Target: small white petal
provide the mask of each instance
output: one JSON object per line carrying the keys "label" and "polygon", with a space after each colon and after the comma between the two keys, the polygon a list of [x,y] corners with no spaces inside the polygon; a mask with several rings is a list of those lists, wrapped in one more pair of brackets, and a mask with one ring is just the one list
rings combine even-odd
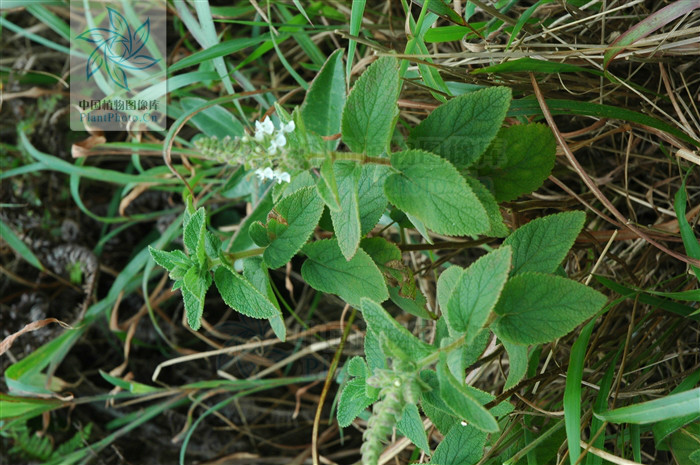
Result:
{"label": "small white petal", "polygon": [[274,140],[272,144],[268,149],[267,148],[268,154],[273,155],[277,153],[277,147],[274,143]]}
{"label": "small white petal", "polygon": [[290,174],[286,172],[282,172],[277,175],[278,184],[284,181],[285,182],[290,183],[291,180],[290,175]]}
{"label": "small white petal", "polygon": [[258,176],[258,178],[262,180],[263,179],[265,178],[264,172],[262,169],[258,168],[259,169],[256,169],[254,173]]}
{"label": "small white petal", "polygon": [[272,122],[268,116],[267,115],[261,126],[264,133],[270,135],[274,132],[274,126]]}
{"label": "small white petal", "polygon": [[275,175],[274,176],[274,171],[269,167],[268,167],[263,170],[263,174],[264,178],[270,179],[274,179]]}
{"label": "small white petal", "polygon": [[460,422],[461,426],[467,426],[467,422],[463,420]]}
{"label": "small white petal", "polygon": [[278,132],[274,139],[273,139],[272,143],[278,147],[284,147],[286,143],[286,138],[283,133],[284,132]]}
{"label": "small white petal", "polygon": [[282,131],[285,132],[289,133],[294,131],[295,127],[295,124],[293,120],[291,120],[283,126]]}

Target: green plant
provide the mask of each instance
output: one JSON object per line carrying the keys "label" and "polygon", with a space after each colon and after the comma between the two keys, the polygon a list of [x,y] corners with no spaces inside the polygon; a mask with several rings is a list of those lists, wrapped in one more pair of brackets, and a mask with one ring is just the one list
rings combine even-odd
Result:
{"label": "green plant", "polygon": [[[554,140],[547,127],[537,124],[517,124],[501,128],[511,101],[510,89],[499,87],[486,88],[448,100],[408,133],[404,150],[391,152],[392,141],[401,136],[396,130],[400,84],[398,61],[390,56],[380,58],[365,71],[346,98],[342,51],[330,57],[308,90],[304,103],[290,114],[277,105],[278,131],[269,119],[256,123],[256,133],[221,141],[210,137],[197,143],[205,157],[254,170],[260,179],[274,179],[274,204],[265,221],[245,222],[245,231],[259,247],[232,253],[207,228],[207,214],[203,206],[196,210],[189,199],[183,226],[185,252],[150,249],[155,262],[166,268],[183,296],[189,326],[198,330],[204,309],[204,298],[213,281],[227,306],[251,317],[268,319],[278,337],[285,339],[285,328],[267,271],[284,266],[297,254],[307,257],[300,270],[304,280],[314,289],[336,295],[360,310],[367,324],[365,358],[355,357],[347,362],[348,381],[341,393],[337,413],[340,426],[348,426],[366,407],[375,404],[364,435],[363,463],[377,464],[382,442],[395,426],[425,452],[431,454],[418,406],[446,437],[434,452],[434,463],[451,463],[456,444],[466,440],[480,451],[489,433],[500,431],[499,420],[513,409],[505,400],[494,405],[494,396],[465,384],[465,370],[483,350],[492,331],[504,344],[512,361],[507,387],[514,387],[527,372],[527,346],[554,341],[600,311],[607,299],[589,287],[563,277],[560,266],[585,222],[584,212],[566,212],[534,220],[512,232],[505,226],[497,202],[511,200],[540,186],[554,165]],[[465,269],[454,265],[442,271],[436,286],[441,315],[427,312],[422,304],[413,303],[421,317],[436,320],[437,332],[433,341],[422,341],[399,323],[379,304],[387,300],[418,302],[412,271],[403,265],[400,247],[383,236],[368,237],[390,203],[392,218],[404,217],[403,225],[415,227],[429,241],[428,230],[451,236],[484,236],[506,240]],[[326,208],[330,216],[331,239],[310,240]],[[337,151],[338,143],[337,132],[349,151]]]}

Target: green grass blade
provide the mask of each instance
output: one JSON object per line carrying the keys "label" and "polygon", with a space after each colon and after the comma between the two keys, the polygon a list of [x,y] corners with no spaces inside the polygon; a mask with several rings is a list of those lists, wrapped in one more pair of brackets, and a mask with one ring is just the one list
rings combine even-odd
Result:
{"label": "green grass blade", "polygon": [[[352,5],[350,24],[350,36],[358,36],[360,30],[366,3],[366,0],[353,0]],[[346,78],[349,86],[354,55],[357,43],[354,39],[350,39],[348,49],[348,57],[346,65]]]}
{"label": "green grass blade", "polygon": [[25,260],[32,265],[42,271],[44,271],[44,267],[28,246],[19,238],[9,226],[0,219],[0,237],[17,253]]}
{"label": "green grass blade", "polygon": [[38,20],[47,25],[64,39],[70,42],[71,34],[70,28],[66,23],[53,13],[45,8],[42,4],[30,3],[26,5],[26,10],[38,19]]}
{"label": "green grass blade", "polygon": [[266,40],[264,36],[250,37],[231,39],[217,44],[194,53],[188,57],[184,58],[169,66],[168,70],[170,73],[192,66],[198,65],[203,62],[214,59],[237,52],[251,46],[256,45]]}
{"label": "green grass blade", "polygon": [[583,329],[573,346],[571,350],[569,365],[567,372],[566,384],[563,401],[564,405],[565,426],[570,460],[572,465],[576,464],[580,458],[581,452],[580,442],[581,438],[580,432],[581,414],[581,391],[586,350],[596,319],[592,319]]}
{"label": "green grass blade", "polygon": [[538,2],[531,6],[526,10],[522,14],[518,19],[510,34],[509,40],[506,45],[506,50],[509,49],[511,44],[528,20],[537,9],[541,6],[545,4],[553,2],[555,0],[539,0]]}
{"label": "green grass blade", "polygon": [[683,416],[700,413],[700,388],[696,388],[682,393],[672,394],[661,398],[608,411],[593,413],[599,418],[614,423],[648,424]]}
{"label": "green grass blade", "polygon": [[[655,128],[675,136],[695,146],[700,148],[700,141],[696,140],[674,127],[656,118],[634,111],[618,107],[588,102],[582,102],[569,100],[547,99],[547,104],[552,115],[573,115],[592,116],[601,118],[618,119],[636,123]],[[509,111],[507,116],[521,116],[542,115],[539,103],[533,99],[527,98],[512,101]]]}
{"label": "green grass blade", "polygon": [[[686,203],[687,201],[685,183],[688,176],[692,170],[689,170],[686,174],[678,191],[675,196],[674,203],[674,208],[677,216],[680,232],[687,254],[691,257],[696,259],[700,259],[700,241],[696,238],[692,228],[688,222],[686,215]],[[691,268],[700,281],[700,268],[691,265]],[[697,299],[700,300],[700,295]]]}

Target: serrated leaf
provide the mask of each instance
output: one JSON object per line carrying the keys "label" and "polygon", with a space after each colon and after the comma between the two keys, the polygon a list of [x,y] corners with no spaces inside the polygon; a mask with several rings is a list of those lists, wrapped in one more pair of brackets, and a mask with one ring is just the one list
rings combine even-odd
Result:
{"label": "serrated leaf", "polygon": [[216,271],[214,277],[214,281],[224,302],[230,307],[243,314],[254,318],[263,319],[268,319],[279,315],[279,310],[257,289],[246,279],[235,272],[221,265]]}
{"label": "serrated leaf", "polygon": [[397,103],[399,91],[399,77],[397,59],[387,56],[380,58],[371,65],[367,69],[355,83],[353,88],[348,96],[342,115],[341,133],[343,141],[353,152],[364,153],[370,156],[377,156],[383,153],[387,148],[391,139],[394,122],[398,115]]}
{"label": "serrated leaf", "polygon": [[430,449],[427,437],[420,414],[416,405],[411,403],[406,405],[403,410],[400,420],[396,424],[397,429],[405,436],[411,440],[411,442],[421,449],[428,455],[430,455]]}
{"label": "serrated leaf", "polygon": [[149,244],[149,252],[155,263],[171,272],[176,266],[184,266],[190,263],[190,261],[182,251],[176,250],[169,252],[153,248]]}
{"label": "serrated leaf", "polygon": [[383,353],[379,339],[376,333],[369,328],[368,329],[365,334],[364,343],[364,351],[366,360],[370,371],[386,368],[386,358],[384,353]]}
{"label": "serrated leaf", "polygon": [[385,210],[387,205],[387,199],[384,193],[384,184],[389,167],[381,165],[366,164],[362,166],[362,170],[358,187],[358,198],[359,212],[361,227],[361,235],[365,235],[375,227]]}
{"label": "serrated leaf", "polygon": [[582,228],[585,220],[585,213],[581,211],[572,211],[548,216],[533,220],[517,229],[502,243],[513,247],[513,267],[511,272],[513,276],[523,272],[534,271],[544,273],[552,273],[565,258]]}
{"label": "serrated leaf", "polygon": [[437,367],[437,373],[440,389],[440,395],[446,404],[453,412],[471,425],[485,432],[495,432],[499,431],[498,424],[495,419],[481,404],[450,372],[444,360],[441,360]]}
{"label": "serrated leaf", "polygon": [[181,291],[188,324],[192,330],[197,331],[201,326],[201,321],[203,313],[204,300],[197,297],[185,287],[181,285],[180,289]]}
{"label": "serrated leaf", "polygon": [[340,208],[337,212],[331,209],[330,214],[341,251],[347,260],[351,259],[357,250],[360,241],[361,231],[358,197],[358,185],[362,171],[362,166],[355,162],[339,161],[333,164],[333,170],[337,184]]}
{"label": "serrated leaf", "polygon": [[258,256],[248,258],[243,261],[243,274],[246,279],[278,309],[277,314],[269,318],[270,324],[276,336],[282,341],[286,341],[286,326],[278,302],[271,285],[267,268],[262,258]]}
{"label": "serrated leaf", "polygon": [[480,181],[470,176],[465,176],[468,185],[473,191],[484,208],[488,216],[489,228],[484,234],[493,237],[506,237],[510,232],[504,223],[498,204],[493,195]]}
{"label": "serrated leaf", "polygon": [[383,278],[379,270],[367,253],[359,249],[350,261],[346,260],[339,247],[336,238],[308,243],[303,250],[308,258],[302,266],[301,272],[304,279],[313,288],[323,292],[335,294],[353,306],[359,306],[361,298],[365,297],[382,302],[388,298],[388,292]]}
{"label": "serrated leaf", "polygon": [[195,266],[191,266],[183,278],[183,282],[186,289],[196,297],[201,300],[202,300],[211,283],[211,276],[207,270],[201,270]]}
{"label": "serrated leaf", "polygon": [[190,256],[198,254],[197,253],[199,241],[204,239],[204,231],[206,227],[206,214],[204,208],[200,207],[195,213],[190,216],[183,231],[183,240],[188,252]]}
{"label": "serrated leaf", "polygon": [[337,418],[339,426],[343,428],[349,426],[356,417],[376,400],[367,396],[365,387],[366,383],[365,378],[356,378],[349,381],[342,390],[338,403]]}
{"label": "serrated leaf", "polygon": [[320,168],[320,175],[316,183],[317,190],[319,195],[323,200],[327,207],[332,211],[340,211],[341,207],[339,201],[338,187],[333,168],[333,161],[331,157],[325,159]]}
{"label": "serrated leaf", "polygon": [[[345,76],[343,62],[344,49],[340,49],[331,54],[311,84],[301,107],[301,114],[307,129],[323,136],[330,136],[340,132],[342,110],[346,100],[345,85]],[[327,141],[328,150],[334,150],[339,141]]]}
{"label": "serrated leaf", "polygon": [[488,217],[485,210],[466,181],[448,161],[434,154],[418,150],[403,151],[391,154],[391,165],[400,172],[391,175],[387,178],[384,187],[386,195],[390,202],[408,214],[415,216],[429,228],[438,233],[450,235],[474,235],[482,233],[489,229]]}
{"label": "serrated leaf", "polygon": [[354,356],[349,360],[347,364],[348,366],[347,370],[350,375],[357,377],[366,378],[368,374],[368,368],[366,363],[363,358],[358,356]]}
{"label": "serrated leaf", "polygon": [[470,344],[481,330],[499,298],[508,276],[511,264],[512,252],[510,246],[504,246],[481,257],[462,273],[448,301],[447,310],[445,314],[451,334],[456,335],[465,334],[464,344]]}
{"label": "serrated leaf", "polygon": [[562,277],[532,272],[518,274],[507,281],[494,311],[499,315],[491,327],[500,339],[519,344],[538,344],[552,341],[568,333],[581,323],[597,313],[607,301],[606,297],[593,289],[577,282]]}
{"label": "serrated leaf", "polygon": [[268,234],[266,226],[260,221],[256,221],[251,223],[248,229],[249,236],[255,244],[261,247],[266,247],[272,242]]}
{"label": "serrated leaf", "polygon": [[407,142],[410,148],[422,149],[439,155],[448,160],[459,169],[467,168],[475,162],[484,152],[496,135],[504,119],[511,100],[511,90],[505,87],[493,87],[473,92],[456,97],[437,108],[422,122],[412,130]]}
{"label": "serrated leaf", "polygon": [[495,199],[499,202],[509,201],[536,190],[550,174],[555,162],[556,143],[551,131],[546,125],[533,123],[525,125],[516,125],[501,129],[475,167],[476,173],[483,182],[492,189]]}
{"label": "serrated leaf", "polygon": [[378,335],[386,336],[400,350],[406,354],[412,354],[414,360],[427,356],[435,350],[431,346],[421,341],[386,312],[381,305],[370,299],[366,298],[362,298],[361,308],[363,316],[369,328]]}
{"label": "serrated leaf", "polygon": [[429,463],[435,465],[471,465],[475,464],[482,458],[487,438],[487,434],[469,425],[465,425],[457,424],[449,430],[434,452],[432,459]]}
{"label": "serrated leaf", "polygon": [[453,265],[448,268],[441,273],[438,279],[437,286],[437,292],[436,290],[439,305],[443,315],[447,312],[448,304],[450,297],[452,296],[464,270],[463,268]]}
{"label": "serrated leaf", "polygon": [[278,268],[286,264],[301,248],[309,238],[316,226],[323,211],[323,202],[316,193],[315,189],[307,187],[301,189],[282,199],[274,209],[279,222],[286,221],[286,229],[278,234],[265,250],[263,256],[266,263],[272,269]]}

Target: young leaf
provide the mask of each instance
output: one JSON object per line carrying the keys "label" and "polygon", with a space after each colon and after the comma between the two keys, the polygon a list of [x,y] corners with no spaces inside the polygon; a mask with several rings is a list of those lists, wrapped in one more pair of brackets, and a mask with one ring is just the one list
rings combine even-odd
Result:
{"label": "young leaf", "polygon": [[430,455],[430,449],[426,433],[419,411],[415,404],[409,403],[404,408],[400,420],[396,423],[397,428],[402,434],[410,439],[415,445],[421,449],[428,455]]}
{"label": "young leaf", "polygon": [[378,369],[382,369],[387,367],[386,361],[386,357],[382,350],[380,341],[376,333],[369,328],[368,329],[365,334],[364,343],[364,351],[368,366],[371,371]]}
{"label": "young leaf", "polygon": [[[283,266],[297,253],[308,239],[315,228],[323,211],[323,202],[313,188],[306,187],[299,190],[281,200],[273,211],[279,223],[286,225],[286,229],[274,238],[263,254],[266,264],[273,269]],[[268,229],[270,224],[268,221]]]}
{"label": "young leaf", "polygon": [[189,268],[190,260],[181,250],[175,250],[168,252],[154,248],[149,245],[149,251],[155,263],[171,272],[178,266],[181,266]]}
{"label": "young leaf", "polygon": [[343,389],[340,395],[337,414],[338,424],[343,428],[349,426],[356,417],[377,399],[376,395],[373,397],[368,397],[366,391],[366,379],[369,371],[365,362],[362,358],[357,356],[352,358],[348,361],[348,374],[356,377],[350,380]]}
{"label": "young leaf", "polygon": [[533,220],[517,229],[504,241],[503,245],[511,245],[513,249],[513,267],[511,272],[512,276],[525,272],[534,271],[544,273],[552,273],[566,256],[583,226],[585,219],[585,213],[580,211],[572,211],[548,216]]}
{"label": "young leaf", "polygon": [[505,87],[493,87],[469,93],[453,98],[433,111],[427,118],[411,131],[408,141],[409,147],[424,150],[435,153],[448,160],[459,169],[467,168],[479,158],[497,134],[508,110],[511,99],[511,90]]}
{"label": "young leaf", "polygon": [[421,341],[393,318],[377,303],[367,298],[362,298],[362,303],[361,308],[363,316],[369,328],[377,334],[385,336],[405,354],[412,354],[416,359],[424,357],[432,353],[434,349],[429,345]]}
{"label": "young leaf", "polygon": [[359,306],[361,298],[365,297],[382,302],[388,298],[388,292],[383,278],[379,270],[367,253],[360,249],[349,261],[344,257],[335,238],[308,243],[302,251],[309,257],[304,263],[301,270],[304,280],[312,287],[323,292],[335,294],[354,306]]}
{"label": "young leaf", "polygon": [[183,230],[183,240],[187,249],[188,254],[191,256],[197,254],[199,242],[204,239],[204,232],[206,225],[205,211],[203,207],[200,207],[196,212],[189,217],[189,220]]}
{"label": "young leaf", "polygon": [[262,319],[269,319],[279,315],[279,310],[259,291],[246,279],[234,271],[222,266],[215,271],[214,280],[217,288],[222,298],[227,305],[237,311],[250,317]]}
{"label": "young leaf", "polygon": [[451,374],[443,357],[437,368],[437,372],[440,389],[440,395],[446,404],[454,413],[473,426],[485,432],[496,432],[500,430],[495,419],[471,393]]}
{"label": "young leaf", "polygon": [[489,226],[487,213],[465,180],[448,161],[433,154],[419,150],[410,150],[391,154],[391,164],[400,172],[391,175],[387,178],[384,187],[386,195],[390,202],[408,214],[415,216],[429,228],[441,234],[454,235],[474,235],[484,233]]}
{"label": "young leaf", "polygon": [[340,208],[338,211],[330,211],[334,229],[341,250],[346,259],[349,260],[353,257],[359,244],[361,232],[358,197],[358,184],[362,170],[362,166],[354,162],[338,161],[333,165],[333,169],[337,183],[338,189]]}
{"label": "young leaf", "polygon": [[562,277],[532,272],[518,274],[507,281],[494,311],[499,315],[491,327],[500,339],[519,344],[537,344],[549,342],[566,334],[584,321],[597,313],[607,300],[604,295],[587,286]]}
{"label": "young leaf", "polygon": [[[330,136],[340,132],[341,116],[346,97],[345,90],[345,79],[343,63],[343,57],[344,49],[335,51],[327,60],[311,84],[301,107],[301,114],[307,129],[323,136]],[[338,141],[327,141],[328,149],[333,150],[338,145]]]}
{"label": "young leaf", "polygon": [[387,148],[391,139],[394,122],[398,115],[397,103],[399,91],[399,78],[397,62],[395,58],[386,56],[380,58],[365,71],[356,82],[349,95],[342,114],[342,139],[352,152],[364,153],[369,156],[377,156],[383,153]]}
{"label": "young leaf", "polygon": [[182,295],[188,324],[192,330],[197,331],[201,326],[201,321],[203,313],[204,300],[204,296],[196,296],[185,287],[184,286],[180,288]]}
{"label": "young leaf", "polygon": [[448,325],[453,335],[466,333],[465,344],[469,345],[480,331],[498,300],[509,273],[512,253],[509,246],[504,246],[480,258],[463,272],[448,302],[446,315]]}
{"label": "young leaf", "polygon": [[510,126],[501,130],[480,159],[475,168],[476,174],[492,188],[495,198],[499,202],[510,201],[522,195],[536,190],[550,174],[555,162],[556,143],[551,131],[545,124],[527,124]]}

